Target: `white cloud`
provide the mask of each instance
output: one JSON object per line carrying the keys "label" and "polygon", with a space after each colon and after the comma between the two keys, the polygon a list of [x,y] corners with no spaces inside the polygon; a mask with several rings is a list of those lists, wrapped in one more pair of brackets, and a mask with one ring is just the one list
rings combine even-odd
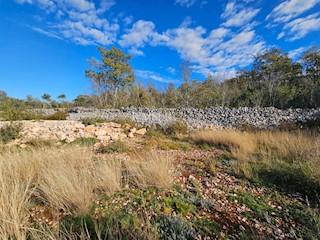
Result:
{"label": "white cloud", "polygon": [[235,1],[230,1],[226,6],[224,11],[221,15],[221,18],[225,20],[225,21],[222,25],[226,27],[239,27],[244,25],[252,20],[260,11],[260,9],[248,8],[245,7],[239,4],[237,5]]}
{"label": "white cloud", "polygon": [[179,4],[180,5],[188,8],[194,5],[195,4],[197,0],[175,0],[175,4]]}
{"label": "white cloud", "polygon": [[62,40],[64,39],[60,37],[55,33],[46,31],[40,28],[34,27],[32,27],[30,28],[37,32],[47,36],[50,37]]}
{"label": "white cloud", "polygon": [[133,21],[133,16],[127,16],[123,18],[122,19],[122,20],[125,26],[126,26],[130,25]]}
{"label": "white cloud", "polygon": [[34,2],[31,0],[15,0],[17,3],[22,4],[27,3],[31,4]]}
{"label": "white cloud", "polygon": [[145,44],[151,40],[155,27],[154,23],[150,21],[149,21],[140,20],[135,23],[134,24],[131,29],[127,30],[127,33],[121,36],[121,40],[119,40],[119,44],[123,47],[133,46],[136,47],[141,47],[145,46]]}
{"label": "white cloud", "polygon": [[140,50],[136,49],[138,48],[133,47],[131,48],[130,48],[128,52],[129,52],[129,54],[136,56],[144,56],[144,52]]}
{"label": "white cloud", "polygon": [[175,68],[171,67],[169,67],[165,69],[172,74],[175,74],[177,72]]}
{"label": "white cloud", "polygon": [[78,44],[85,45],[108,45],[114,43],[116,40],[119,29],[119,24],[108,21],[102,14],[111,8],[116,3],[115,0],[101,0],[97,5],[91,0],[15,0],[21,3],[33,4],[44,10],[44,13],[56,14],[56,23],[51,22],[45,27],[40,28],[34,26],[34,30],[44,34],[49,37],[62,38],[70,40]]}
{"label": "white cloud", "polygon": [[301,47],[296,49],[295,49],[288,52],[288,56],[292,59],[295,60],[301,56],[307,49],[307,47]]}
{"label": "white cloud", "polygon": [[193,22],[192,18],[189,16],[187,16],[187,18],[186,16],[180,26],[181,28],[185,28],[190,26]]}
{"label": "white cloud", "polygon": [[296,40],[302,38],[308,34],[310,32],[315,31],[320,29],[320,19],[319,14],[312,14],[302,18],[298,18],[292,21],[285,24],[284,28],[289,36],[289,40],[291,41]]}
{"label": "white cloud", "polygon": [[268,19],[272,18],[274,22],[280,23],[284,23],[289,21],[294,18],[311,9],[317,4],[320,3],[320,0],[285,0],[273,9],[271,13],[267,16],[267,20]]}
{"label": "white cloud", "polygon": [[149,81],[151,80],[160,82],[165,83],[180,83],[180,81],[164,77],[160,75],[159,74],[152,71],[140,70],[135,70],[135,73],[137,77],[142,79],[145,80]]}

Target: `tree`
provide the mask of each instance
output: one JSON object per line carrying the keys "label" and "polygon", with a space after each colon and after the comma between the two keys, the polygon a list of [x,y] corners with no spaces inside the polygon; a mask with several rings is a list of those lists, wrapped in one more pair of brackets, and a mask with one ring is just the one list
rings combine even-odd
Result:
{"label": "tree", "polygon": [[191,68],[191,64],[189,60],[184,60],[180,65],[180,69],[183,79],[183,83],[180,87],[179,90],[181,91],[183,99],[182,99],[185,104],[183,104],[187,107],[189,107],[190,103],[190,85],[192,69]]}
{"label": "tree", "polygon": [[288,102],[293,100],[297,96],[295,95],[298,82],[298,78],[301,74],[301,65],[298,63],[293,63],[291,59],[279,49],[275,49],[271,50],[268,50],[255,56],[255,59],[252,70],[258,75],[254,78],[262,81],[260,84],[263,89],[266,89],[268,96],[264,99],[268,99],[265,103],[266,106],[272,106],[283,107],[288,104]]}
{"label": "tree", "polygon": [[66,95],[64,94],[62,94],[57,97],[57,98],[61,100],[62,102],[64,98],[65,99],[66,99]]}
{"label": "tree", "polygon": [[130,66],[130,62],[131,56],[124,54],[122,50],[113,47],[109,50],[103,47],[99,47],[98,49],[102,59],[100,61],[94,58],[89,60],[89,64],[92,69],[90,70],[85,70],[86,77],[90,79],[92,85],[93,91],[97,94],[99,101],[100,106],[104,107],[108,105],[108,103],[112,105],[112,107],[117,107],[117,94],[120,89],[131,85],[135,81],[135,77],[133,71],[132,66]]}
{"label": "tree", "polygon": [[46,93],[44,93],[41,97],[42,99],[48,102],[52,101],[51,100],[51,95],[50,95]]}
{"label": "tree", "polygon": [[306,81],[306,86],[308,90],[309,96],[310,96],[309,101],[311,107],[319,107],[320,105],[320,54],[320,50],[315,46],[310,49],[303,54],[302,60],[304,68]]}

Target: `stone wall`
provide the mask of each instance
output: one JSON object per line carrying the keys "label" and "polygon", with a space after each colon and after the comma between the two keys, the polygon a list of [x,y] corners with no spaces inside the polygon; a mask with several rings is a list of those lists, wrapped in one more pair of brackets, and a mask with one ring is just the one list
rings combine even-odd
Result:
{"label": "stone wall", "polygon": [[284,123],[293,123],[304,122],[313,119],[320,118],[320,108],[316,109],[292,109],[282,110],[274,108],[220,108],[194,109],[111,109],[107,110],[97,109],[92,109],[76,107],[70,110],[69,120],[79,120],[83,118],[104,118],[109,120],[113,120],[119,118],[129,118],[138,123],[144,126],[151,126],[158,125],[165,126],[176,120],[182,120],[186,122],[190,129],[205,129],[212,128],[216,129],[223,128],[235,128],[243,125],[244,124],[250,125],[260,129],[270,129],[278,127]]}

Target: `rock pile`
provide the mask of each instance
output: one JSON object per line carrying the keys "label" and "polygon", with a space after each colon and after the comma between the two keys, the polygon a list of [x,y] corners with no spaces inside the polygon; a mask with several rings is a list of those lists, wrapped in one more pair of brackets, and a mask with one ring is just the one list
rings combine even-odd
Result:
{"label": "rock pile", "polygon": [[[36,139],[41,140],[47,140],[59,142],[65,142],[70,143],[80,138],[95,138],[101,144],[107,145],[106,144],[112,141],[123,140],[127,138],[132,138],[138,135],[144,135],[147,129],[143,128],[138,130],[135,128],[131,128],[130,125],[123,126],[120,124],[111,122],[98,124],[98,126],[92,125],[85,126],[85,125],[78,121],[69,121],[20,121],[22,124],[22,129],[20,133],[20,139],[18,139],[12,144],[23,144]],[[0,122],[0,128],[9,123],[7,122]]]}
{"label": "rock pile", "polygon": [[291,109],[283,110],[270,107],[271,108],[250,108],[246,107],[240,108],[217,108],[195,109],[193,108],[183,109],[111,109],[107,110],[77,107],[70,110],[69,120],[78,120],[84,118],[104,118],[109,120],[113,120],[119,118],[129,118],[138,123],[144,126],[151,126],[160,125],[164,127],[174,121],[179,120],[185,121],[190,129],[227,128],[236,128],[245,125],[249,125],[259,129],[270,129],[278,127],[284,123],[293,123],[304,122],[308,120],[320,119],[320,108],[316,109]]}

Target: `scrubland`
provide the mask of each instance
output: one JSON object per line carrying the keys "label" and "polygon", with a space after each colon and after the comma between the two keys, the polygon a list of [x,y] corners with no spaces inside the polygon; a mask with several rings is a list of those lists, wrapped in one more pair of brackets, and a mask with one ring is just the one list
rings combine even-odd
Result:
{"label": "scrubland", "polygon": [[146,135],[135,140],[113,143],[99,151],[93,148],[94,142],[84,139],[71,144],[33,141],[24,149],[14,146],[8,146],[3,143],[0,149],[0,239],[200,239],[320,239],[320,219],[318,194],[320,189],[320,140],[319,131],[241,131],[231,130],[190,132],[179,124],[173,124],[169,130],[149,129]]}

